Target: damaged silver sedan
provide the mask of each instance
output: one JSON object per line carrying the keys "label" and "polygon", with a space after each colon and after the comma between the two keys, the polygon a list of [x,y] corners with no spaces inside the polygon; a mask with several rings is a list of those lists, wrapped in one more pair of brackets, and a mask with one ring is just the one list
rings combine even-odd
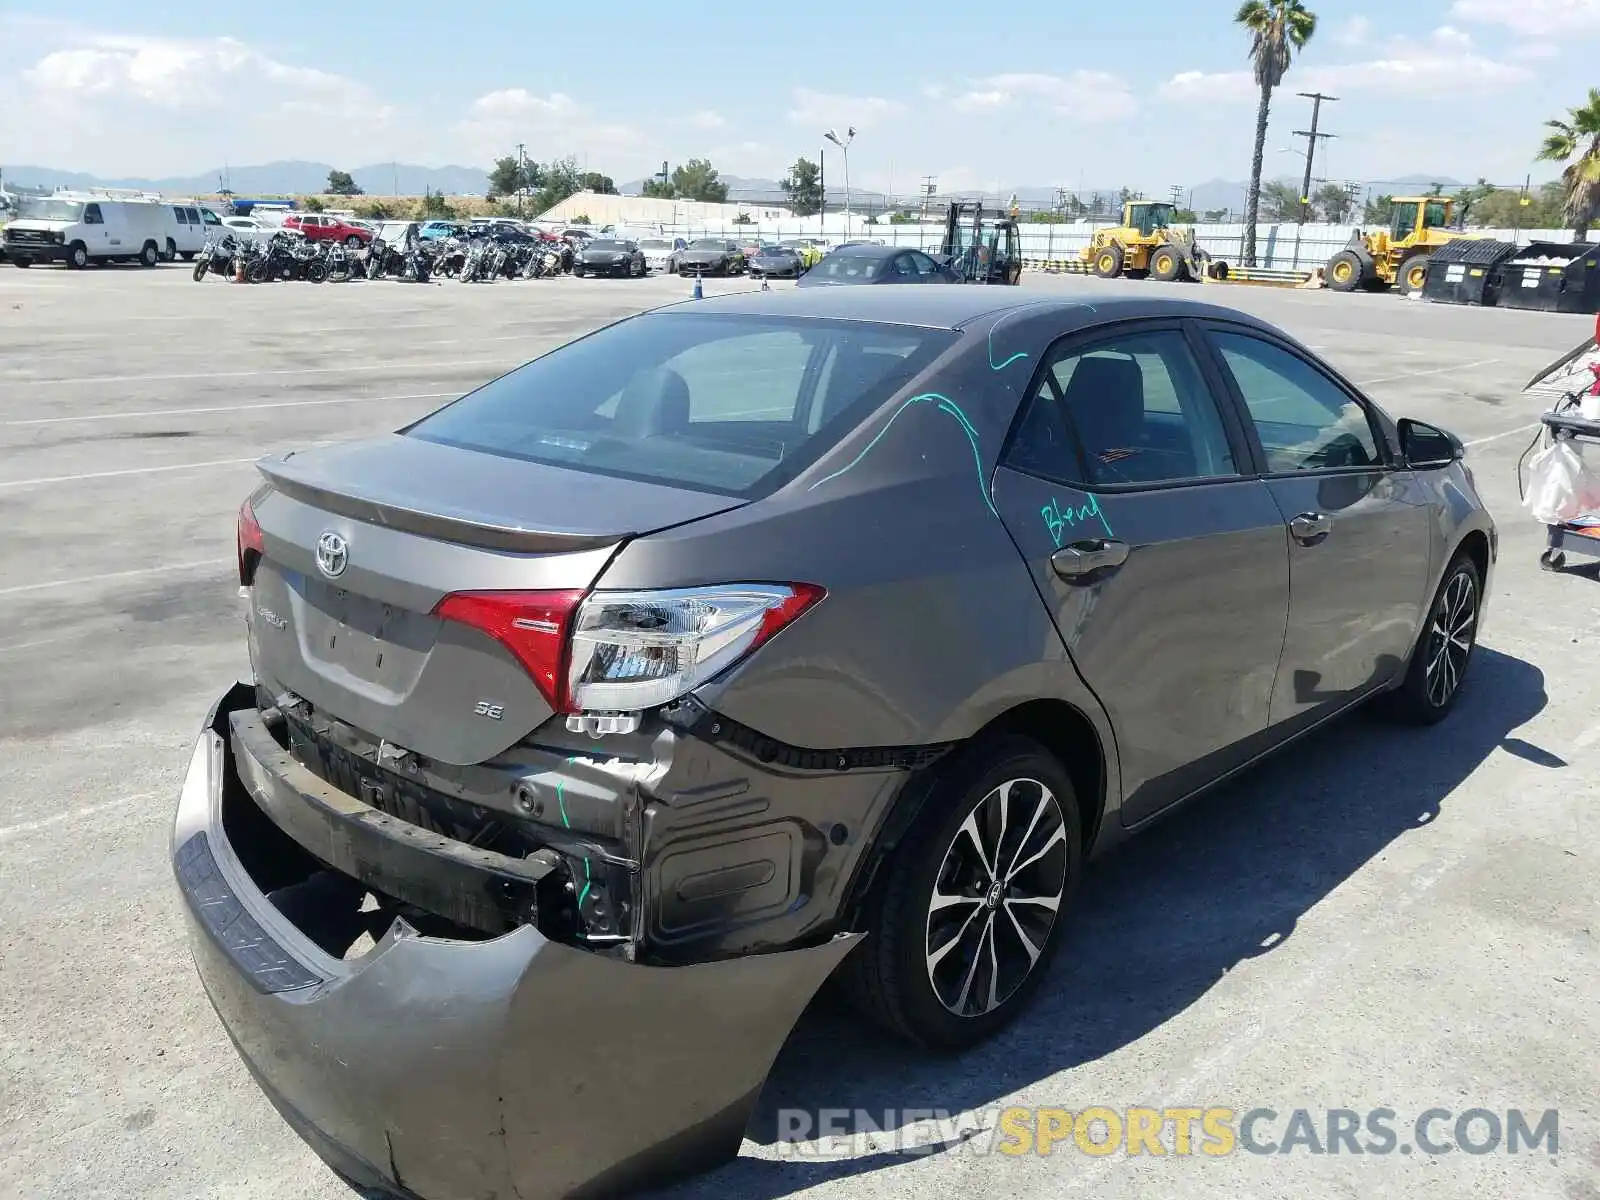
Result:
{"label": "damaged silver sedan", "polygon": [[[1174,301],[1051,301],[954,288],[760,293],[684,305],[628,319],[546,355],[392,435],[270,458],[238,519],[238,559],[253,673],[217,700],[196,745],[176,815],[172,851],[202,983],[241,1055],[276,1108],[337,1172],[371,1194],[441,1200],[607,1195],[732,1157],[774,1058],[806,1004],[835,970],[866,1014],[916,1045],[954,1050],[989,1036],[1021,1012],[1057,947],[1085,859],[1255,757],[1371,697],[1423,723],[1451,710],[1472,653],[1497,541],[1450,435],[1388,417],[1288,338],[1240,313]],[[1297,407],[1258,417],[1250,398],[1256,388],[1297,388]],[[1296,511],[1308,486],[1324,508],[1313,531]]]}

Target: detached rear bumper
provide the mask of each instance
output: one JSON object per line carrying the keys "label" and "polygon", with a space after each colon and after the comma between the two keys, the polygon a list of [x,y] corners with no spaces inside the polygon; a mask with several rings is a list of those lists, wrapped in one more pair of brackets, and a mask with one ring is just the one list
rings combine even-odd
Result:
{"label": "detached rear bumper", "polygon": [[732,1158],[770,1065],[805,1004],[857,940],[847,935],[813,948],[679,967],[642,966],[552,942],[528,924],[488,941],[426,938],[398,919],[374,949],[357,960],[333,959],[280,912],[245,868],[225,828],[261,816],[241,782],[228,713],[254,705],[252,690],[240,684],[217,703],[196,746],[174,820],[173,859],[201,982],[237,1049],[279,1111],[329,1164],[360,1185],[431,1200],[517,1195],[523,1200],[608,1194]]}

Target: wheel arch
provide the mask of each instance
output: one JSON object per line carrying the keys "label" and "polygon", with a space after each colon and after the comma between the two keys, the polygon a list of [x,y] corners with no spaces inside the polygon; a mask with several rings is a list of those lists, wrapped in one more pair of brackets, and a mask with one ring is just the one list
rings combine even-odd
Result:
{"label": "wheel arch", "polygon": [[1114,781],[1114,765],[1111,753],[1095,721],[1081,707],[1060,698],[1035,698],[1018,703],[1000,712],[952,747],[943,758],[909,775],[895,796],[850,887],[840,914],[847,926],[854,929],[885,877],[884,867],[916,822],[942,776],[963,756],[989,741],[1008,735],[1021,735],[1036,741],[1059,762],[1072,781],[1077,800],[1084,859],[1089,858],[1103,826]]}

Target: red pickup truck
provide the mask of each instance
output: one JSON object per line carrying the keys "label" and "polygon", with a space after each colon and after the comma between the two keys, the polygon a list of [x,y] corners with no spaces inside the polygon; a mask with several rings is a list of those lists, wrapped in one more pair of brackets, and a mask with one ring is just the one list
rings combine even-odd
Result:
{"label": "red pickup truck", "polygon": [[283,228],[301,232],[309,241],[339,241],[352,248],[367,245],[372,239],[372,233],[367,229],[346,223],[339,218],[320,214],[288,214],[283,221]]}

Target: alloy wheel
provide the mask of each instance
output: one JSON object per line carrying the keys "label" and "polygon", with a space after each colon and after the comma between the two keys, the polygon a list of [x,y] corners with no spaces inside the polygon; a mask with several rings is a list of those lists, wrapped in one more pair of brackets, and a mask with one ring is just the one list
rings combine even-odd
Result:
{"label": "alloy wheel", "polygon": [[1451,579],[1436,603],[1430,627],[1425,673],[1427,698],[1430,704],[1441,708],[1447,704],[1458,688],[1473,647],[1478,613],[1476,585],[1470,573],[1461,570]]}
{"label": "alloy wheel", "polygon": [[1020,988],[1038,962],[1050,938],[1068,882],[1068,846],[1063,811],[1055,793],[1038,779],[1022,778],[1005,781],[985,795],[972,809],[947,848],[929,901],[925,942],[927,972],[936,998],[950,1012],[961,1017],[978,1017],[995,1010]]}

